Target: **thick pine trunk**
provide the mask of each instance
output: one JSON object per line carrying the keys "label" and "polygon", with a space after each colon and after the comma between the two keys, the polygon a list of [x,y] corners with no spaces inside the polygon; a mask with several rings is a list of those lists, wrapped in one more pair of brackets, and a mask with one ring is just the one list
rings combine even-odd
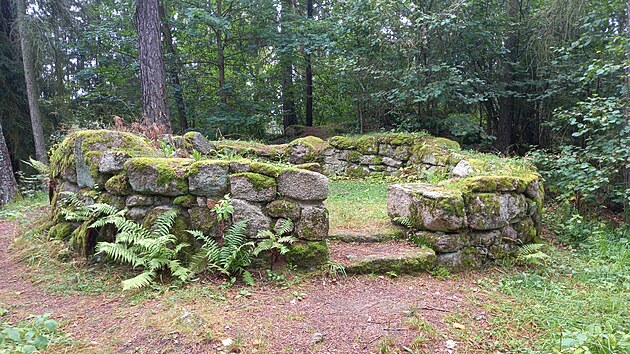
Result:
{"label": "thick pine trunk", "polygon": [[35,147],[36,159],[41,162],[47,164],[48,158],[46,151],[40,110],[39,105],[39,92],[35,75],[33,54],[28,35],[25,16],[26,16],[26,0],[17,0],[18,21],[20,36],[20,42],[22,54],[22,59],[25,78],[31,123]]}
{"label": "thick pine trunk", "polygon": [[[311,56],[308,50],[305,55],[306,67],[306,74],[305,72],[306,80],[306,98],[305,121],[305,126],[313,126],[313,77],[311,60]],[[307,0],[307,17],[310,21],[313,19],[313,0]]]}
{"label": "thick pine trunk", "polygon": [[[497,136],[496,147],[500,152],[508,153],[512,142],[512,132],[513,128],[515,111],[514,98],[513,94],[505,93],[499,100],[499,116],[497,128]],[[518,35],[514,29],[508,27],[508,35],[505,46],[508,51],[506,60],[503,64],[503,82],[507,91],[513,90],[512,84],[514,77],[513,65],[518,59],[517,49]],[[509,0],[508,5],[508,20],[512,23],[516,23],[518,19],[519,0]]]}
{"label": "thick pine trunk", "polygon": [[141,87],[142,91],[143,111],[143,123],[148,126],[154,124],[163,126],[168,133],[172,131],[167,109],[164,64],[162,53],[161,29],[158,0],[137,0],[136,15],[136,22],[138,33],[138,38],[140,58]]}
{"label": "thick pine trunk", "polygon": [[173,58],[171,65],[167,66],[167,71],[170,75],[175,88],[174,93],[174,98],[177,110],[180,134],[188,130],[188,125],[185,102],[183,96],[183,90],[180,79],[180,69],[183,65],[180,61],[178,53],[173,43],[173,39],[169,23],[166,18],[166,14],[162,5],[160,7],[160,15],[162,27],[162,31],[164,36],[164,41],[167,50]]}
{"label": "thick pine trunk", "polygon": [[17,193],[17,185],[13,171],[9,154],[5,139],[2,131],[2,127],[0,124],[0,206],[4,205],[13,200]]}

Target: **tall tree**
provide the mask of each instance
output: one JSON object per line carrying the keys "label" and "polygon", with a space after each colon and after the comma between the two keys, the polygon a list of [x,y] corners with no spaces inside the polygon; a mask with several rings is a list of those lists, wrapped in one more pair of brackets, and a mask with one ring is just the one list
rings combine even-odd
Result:
{"label": "tall tree", "polygon": [[[306,70],[305,76],[306,86],[306,101],[305,124],[307,126],[313,126],[313,78],[311,58],[310,49],[306,48],[305,52]],[[307,0],[306,4],[307,8],[307,18],[309,22],[313,19],[313,0]]]}
{"label": "tall tree", "polygon": [[0,206],[1,206],[13,200],[17,193],[17,184],[15,178],[6,143],[2,130],[2,127],[0,123]]}
{"label": "tall tree", "polygon": [[511,92],[513,91],[514,71],[513,67],[518,59],[517,47],[518,45],[518,37],[516,28],[516,24],[518,20],[519,0],[508,0],[507,5],[508,22],[507,29],[507,39],[505,44],[505,48],[507,52],[503,65],[503,83],[505,86],[505,91],[499,99],[499,111],[496,146],[499,151],[507,153],[511,145],[515,111],[515,100],[514,96]]}
{"label": "tall tree", "polygon": [[43,163],[48,163],[48,159],[46,151],[39,102],[40,93],[38,89],[36,75],[34,68],[34,58],[32,48],[29,37],[26,14],[26,0],[17,0],[17,18],[19,26],[19,34],[27,93],[30,116],[33,136],[35,145],[36,159]]}
{"label": "tall tree", "polygon": [[142,96],[143,116],[143,121],[145,125],[150,125],[155,124],[163,126],[168,133],[172,130],[167,108],[165,75],[162,51],[160,13],[158,0],[137,0],[136,11],[136,21],[138,36]]}

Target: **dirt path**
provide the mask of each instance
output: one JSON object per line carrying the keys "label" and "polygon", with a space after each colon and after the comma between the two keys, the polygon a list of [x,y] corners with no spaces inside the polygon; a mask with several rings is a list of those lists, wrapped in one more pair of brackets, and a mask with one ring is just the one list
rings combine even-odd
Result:
{"label": "dirt path", "polygon": [[[42,285],[35,284],[22,274],[26,266],[9,257],[7,250],[18,229],[15,222],[0,221],[0,306],[8,308],[15,320],[32,314],[53,313],[53,317],[61,322],[63,330],[81,344],[56,350],[62,352],[214,353],[225,349],[220,341],[230,338],[234,343],[231,348],[241,352],[340,353],[362,353],[377,352],[386,344],[399,350],[404,346],[412,346],[419,333],[416,327],[409,325],[411,316],[415,315],[444,334],[452,325],[448,319],[450,315],[466,311],[477,311],[463,295],[462,289],[470,289],[477,274],[461,275],[455,280],[439,280],[427,274],[395,279],[373,276],[355,276],[333,280],[318,277],[305,279],[295,285],[283,288],[264,283],[253,288],[232,287],[217,297],[216,284],[195,284],[184,289],[165,293],[135,305],[128,295],[70,295],[47,292]],[[419,352],[436,353],[453,353],[445,345],[448,336],[436,336],[425,341]]]}

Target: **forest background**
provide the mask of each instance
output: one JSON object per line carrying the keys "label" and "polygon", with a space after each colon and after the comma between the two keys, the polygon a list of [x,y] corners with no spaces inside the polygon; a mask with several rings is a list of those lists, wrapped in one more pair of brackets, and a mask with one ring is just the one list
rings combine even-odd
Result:
{"label": "forest background", "polygon": [[[320,132],[424,131],[457,140],[466,147],[484,151],[533,156],[546,180],[550,194],[579,208],[604,207],[618,214],[628,210],[629,186],[630,131],[628,113],[630,0],[431,0],[427,1],[343,0],[204,0],[98,0],[0,0],[0,123],[6,152],[0,162],[8,156],[13,172],[30,172],[23,162],[33,155],[45,162],[45,149],[55,145],[69,129],[110,127],[116,115],[129,123],[147,116],[147,97],[165,97],[159,112],[176,133],[195,129],[213,138],[220,137],[278,141],[287,126],[321,126]],[[164,68],[163,79],[141,73],[142,45],[157,52]],[[147,80],[164,81],[163,87],[146,94]],[[152,26],[160,29],[157,41],[141,34]]]}

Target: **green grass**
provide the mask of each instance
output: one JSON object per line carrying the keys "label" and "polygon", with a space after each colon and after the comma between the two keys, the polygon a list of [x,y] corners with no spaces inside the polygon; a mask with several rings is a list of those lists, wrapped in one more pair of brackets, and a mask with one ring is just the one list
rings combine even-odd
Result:
{"label": "green grass", "polygon": [[25,213],[32,210],[48,205],[48,195],[43,192],[36,192],[32,197],[26,198],[19,197],[14,201],[4,206],[0,207],[0,219],[5,219],[14,221],[18,221],[22,224],[25,224],[27,218]]}
{"label": "green grass", "polygon": [[[484,307],[490,312],[488,327],[460,333],[460,340],[468,345],[468,350],[535,353],[630,353],[630,243],[628,239],[628,228],[620,227],[613,228],[602,222],[587,221],[568,223],[573,217],[561,216],[547,221],[548,225],[557,231],[559,239],[568,240],[588,229],[590,235],[568,248],[564,245],[552,246],[548,252],[553,259],[545,266],[503,273],[490,277],[479,278],[477,284],[489,294],[489,301],[478,302]],[[472,328],[476,326],[474,316],[468,313],[452,315],[451,321],[464,323]]]}
{"label": "green grass", "polygon": [[363,180],[331,180],[329,184],[330,193],[326,203],[330,216],[330,224],[331,234],[344,231],[361,232],[379,232],[391,227],[391,223],[387,214],[387,190],[388,184],[384,182]]}

